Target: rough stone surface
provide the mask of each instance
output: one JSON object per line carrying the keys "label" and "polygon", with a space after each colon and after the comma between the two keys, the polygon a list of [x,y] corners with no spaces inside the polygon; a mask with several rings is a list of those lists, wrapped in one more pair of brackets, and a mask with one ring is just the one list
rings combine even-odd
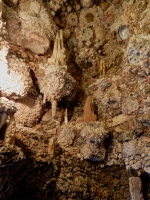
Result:
{"label": "rough stone surface", "polygon": [[[0,9],[0,42],[0,98],[8,97],[17,108],[15,116],[16,124],[9,124],[9,116],[1,114],[0,145],[0,199],[4,200],[35,199],[44,200],[48,199],[57,200],[89,200],[128,200],[142,198],[146,200],[150,199],[150,99],[150,54],[149,50],[150,42],[150,2],[146,0],[110,1],[70,0],[19,0],[4,0],[3,5]],[[92,96],[92,105],[88,103],[88,112],[97,115],[97,121],[84,122],[84,104],[87,96]],[[15,145],[11,144],[11,138],[15,138]],[[64,125],[64,117],[69,119]],[[51,114],[55,107],[55,115]],[[6,85],[11,82],[9,89]],[[42,99],[46,100],[42,106]]]}
{"label": "rough stone surface", "polygon": [[44,98],[50,101],[54,99],[59,100],[62,98],[66,97],[68,100],[69,98],[72,99],[75,95],[76,88],[75,90],[76,85],[76,81],[72,78],[70,74],[68,74],[66,70],[63,67],[59,66],[51,65],[45,76],[41,77],[38,78],[39,86],[41,91],[44,95]]}
{"label": "rough stone surface", "polygon": [[73,157],[78,157],[82,159],[88,159],[92,161],[104,161],[106,154],[106,153],[108,146],[106,148],[105,144],[107,140],[110,136],[109,132],[101,123],[97,122],[91,122],[89,123],[84,123],[86,124],[81,123],[76,125],[77,126],[69,126],[71,127],[66,126],[61,130],[60,131],[58,138],[58,142],[60,146],[72,154]]}
{"label": "rough stone surface", "polygon": [[32,80],[30,75],[30,71],[29,66],[21,59],[16,58],[18,57],[9,57],[8,60],[8,65],[3,65],[1,66],[2,74],[0,87],[1,91],[1,94],[10,98],[16,99],[24,97],[28,94],[32,86]]}
{"label": "rough stone surface", "polygon": [[9,39],[15,44],[20,45],[26,48],[35,53],[39,54],[43,54],[48,50],[50,43],[50,41],[54,40],[54,39],[56,32],[56,27],[55,23],[54,23],[50,13],[49,13],[41,0],[35,0],[33,1],[23,1],[19,2],[19,6],[14,8],[6,7],[6,9],[4,13],[4,17],[7,18],[8,26],[8,31]]}
{"label": "rough stone surface", "polygon": [[15,117],[16,123],[21,124],[21,125],[31,127],[37,124],[41,118],[43,113],[42,107],[42,103],[39,99],[35,99],[35,100],[31,98],[27,97],[27,98],[22,99],[15,102],[15,105],[18,111],[16,112]]}
{"label": "rough stone surface", "polygon": [[130,177],[129,180],[130,191],[131,195],[131,199],[134,200],[143,200],[143,196],[141,192],[142,188],[141,181],[139,177]]}

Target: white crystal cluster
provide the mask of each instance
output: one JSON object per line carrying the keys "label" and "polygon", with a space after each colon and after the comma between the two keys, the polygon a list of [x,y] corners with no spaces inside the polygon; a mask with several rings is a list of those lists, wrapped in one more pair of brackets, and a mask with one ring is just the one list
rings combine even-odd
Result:
{"label": "white crystal cluster", "polygon": [[1,94],[8,97],[15,99],[21,98],[27,96],[28,92],[29,92],[32,85],[32,80],[30,74],[30,69],[28,65],[22,60],[14,57],[9,57],[8,60],[8,67],[6,64],[2,64],[0,67],[2,72],[3,72],[2,77],[0,81],[0,86]]}

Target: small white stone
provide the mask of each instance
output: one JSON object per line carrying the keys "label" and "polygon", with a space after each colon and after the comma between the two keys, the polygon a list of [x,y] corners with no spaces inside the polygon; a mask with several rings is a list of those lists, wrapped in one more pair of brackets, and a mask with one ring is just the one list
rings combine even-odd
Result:
{"label": "small white stone", "polygon": [[141,157],[144,158],[145,156],[144,152],[143,154],[142,152]]}
{"label": "small white stone", "polygon": [[123,40],[128,38],[129,34],[129,30],[127,26],[123,25],[122,24],[119,28],[119,34],[120,36]]}

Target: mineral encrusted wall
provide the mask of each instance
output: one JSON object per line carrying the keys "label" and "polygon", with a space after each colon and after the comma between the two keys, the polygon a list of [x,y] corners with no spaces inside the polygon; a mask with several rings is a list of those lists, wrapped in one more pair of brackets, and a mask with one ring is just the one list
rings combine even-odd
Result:
{"label": "mineral encrusted wall", "polygon": [[0,6],[0,52],[0,187],[0,196],[2,200],[36,199],[69,200],[73,199],[98,200],[132,200],[150,199],[150,182],[149,178],[150,170],[150,97],[150,59],[150,26],[149,22],[150,4],[148,0],[110,0],[78,0],[72,1],[62,0],[4,0]]}
{"label": "mineral encrusted wall", "polygon": [[[82,161],[78,159],[74,159],[71,155],[63,151],[58,145],[55,151],[55,158],[49,161],[45,158],[43,162],[34,160],[34,157],[31,152],[27,157],[30,157],[30,159],[19,161],[14,161],[10,160],[10,163],[7,163],[6,166],[1,166],[0,170],[2,179],[3,187],[1,190],[1,194],[3,193],[2,199],[6,199],[11,200],[20,199],[22,200],[29,199],[49,199],[54,200],[58,199],[62,200],[75,199],[96,199],[94,200],[103,199],[127,199],[130,197],[128,181],[128,174],[125,168],[119,166],[107,167],[102,169],[100,163],[94,163],[87,161]],[[7,161],[12,157],[15,157],[15,152],[7,149],[3,150],[0,155],[4,154]],[[30,137],[30,141],[34,143],[35,139]],[[7,154],[7,158],[4,152],[5,150]],[[43,152],[38,153],[43,157],[42,154]]]}

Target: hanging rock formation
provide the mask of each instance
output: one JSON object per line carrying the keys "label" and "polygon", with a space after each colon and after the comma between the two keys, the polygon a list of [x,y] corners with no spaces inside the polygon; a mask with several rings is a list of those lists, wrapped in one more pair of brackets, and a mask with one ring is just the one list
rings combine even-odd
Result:
{"label": "hanging rock formation", "polygon": [[76,90],[76,82],[72,76],[67,72],[67,66],[65,60],[65,50],[63,42],[63,34],[61,29],[57,34],[55,42],[52,56],[48,61],[47,67],[45,70],[45,76],[38,78],[38,79],[40,90],[44,95],[44,99],[43,101],[45,104],[46,100],[51,101],[52,105],[52,117],[55,117],[56,113],[57,101],[62,100],[60,99],[65,98],[69,101],[75,96]]}

